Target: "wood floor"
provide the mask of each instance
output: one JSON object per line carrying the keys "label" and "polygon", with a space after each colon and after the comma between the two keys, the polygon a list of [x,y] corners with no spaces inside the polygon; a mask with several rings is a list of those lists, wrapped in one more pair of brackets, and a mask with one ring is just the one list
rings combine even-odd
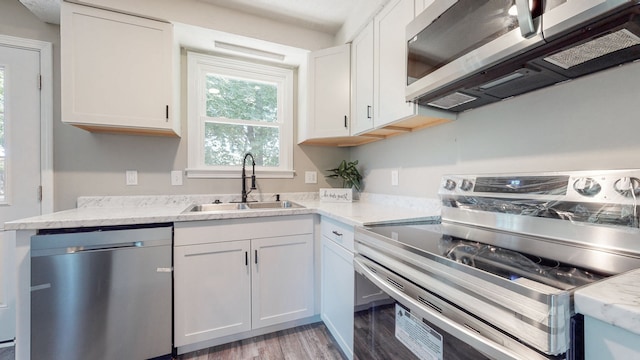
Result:
{"label": "wood floor", "polygon": [[248,359],[257,360],[345,360],[335,341],[322,322],[294,328],[231,343],[178,356],[178,360],[244,360]]}

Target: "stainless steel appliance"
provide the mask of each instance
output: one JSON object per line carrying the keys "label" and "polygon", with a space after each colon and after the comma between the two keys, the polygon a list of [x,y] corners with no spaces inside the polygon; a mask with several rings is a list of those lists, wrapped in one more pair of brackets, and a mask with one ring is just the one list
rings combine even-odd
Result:
{"label": "stainless steel appliance", "polygon": [[62,231],[53,231],[32,237],[31,268],[31,359],[124,359],[139,360],[171,355],[173,349],[172,334],[172,225],[166,225],[144,228],[126,228],[76,229],[72,231],[94,231],[66,233]]}
{"label": "stainless steel appliance", "polygon": [[406,99],[420,104],[459,112],[635,60],[640,57],[640,0],[519,0],[482,1],[470,0],[436,0],[407,27],[407,78]]}
{"label": "stainless steel appliance", "polygon": [[452,176],[444,176],[439,194],[442,201],[442,219],[439,225],[385,225],[357,228],[355,235],[355,261],[356,276],[364,277],[387,295],[356,309],[354,317],[354,354],[361,359],[388,358],[419,359],[582,359],[581,316],[574,314],[572,296],[577,288],[640,267],[640,230],[638,226],[637,199],[640,195],[640,170]]}

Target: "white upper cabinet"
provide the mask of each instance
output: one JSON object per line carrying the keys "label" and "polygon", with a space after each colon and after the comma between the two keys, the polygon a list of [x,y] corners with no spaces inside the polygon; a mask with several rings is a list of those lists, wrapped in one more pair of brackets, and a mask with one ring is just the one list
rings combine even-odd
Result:
{"label": "white upper cabinet", "polygon": [[308,85],[307,120],[299,122],[299,143],[311,145],[348,146],[359,145],[378,140],[376,137],[354,136],[354,132],[350,127],[357,122],[351,120],[351,48],[350,44],[346,44],[310,53],[308,64]]}
{"label": "white upper cabinet", "polygon": [[371,21],[366,27],[352,42],[352,70],[351,74],[352,84],[352,134],[356,135],[365,131],[373,129],[374,124],[373,114],[374,112],[374,61],[373,57],[374,51],[374,35],[373,24]]}
{"label": "white upper cabinet", "polygon": [[300,140],[337,137],[345,137],[350,135],[349,123],[350,109],[350,44],[343,45],[313,52],[309,56],[309,77],[308,118],[306,132]]}
{"label": "white upper cabinet", "polygon": [[379,127],[386,124],[415,114],[416,106],[412,103],[407,103],[405,99],[406,75],[406,53],[405,34],[406,26],[414,17],[414,0],[392,0],[374,19],[374,36],[375,40],[374,53],[374,95],[376,105],[374,119],[374,126]]}
{"label": "white upper cabinet", "polygon": [[405,100],[406,74],[406,47],[405,40],[406,26],[413,19],[415,14],[430,4],[434,0],[392,0],[385,6],[352,42],[352,135],[359,135],[359,137],[379,140],[447,122],[456,118],[457,114],[419,106]]}
{"label": "white upper cabinet", "polygon": [[427,7],[432,4],[435,0],[415,0],[415,16],[419,15]]}
{"label": "white upper cabinet", "polygon": [[61,6],[61,58],[62,90],[62,121],[90,131],[179,136],[180,132],[180,123],[177,109],[173,105],[174,50],[171,24],[164,22],[63,2]]}

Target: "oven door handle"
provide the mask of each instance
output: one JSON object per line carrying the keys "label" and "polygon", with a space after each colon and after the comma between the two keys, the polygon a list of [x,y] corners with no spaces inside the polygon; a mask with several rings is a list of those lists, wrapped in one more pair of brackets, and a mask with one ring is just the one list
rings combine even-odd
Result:
{"label": "oven door handle", "polygon": [[418,301],[408,296],[397,288],[389,284],[378,276],[366,266],[365,261],[359,258],[354,258],[354,267],[357,272],[364,276],[386,293],[400,303],[409,308],[414,315],[417,315],[439,327],[444,331],[466,343],[485,354],[493,359],[516,360],[526,360],[525,358],[507,348],[487,339],[479,334],[451,320],[437,312],[421,305]]}

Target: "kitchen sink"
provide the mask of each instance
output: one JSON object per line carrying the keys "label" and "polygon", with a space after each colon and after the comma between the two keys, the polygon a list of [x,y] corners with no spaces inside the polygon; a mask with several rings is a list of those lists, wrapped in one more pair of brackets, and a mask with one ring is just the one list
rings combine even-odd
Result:
{"label": "kitchen sink", "polygon": [[304,206],[284,199],[283,201],[267,202],[236,203],[221,203],[199,204],[193,205],[184,212],[220,212],[240,210],[248,210],[255,209],[253,210],[279,209],[300,208],[304,208]]}
{"label": "kitchen sink", "polygon": [[269,209],[292,208],[304,208],[304,206],[287,200],[282,201],[268,202],[263,202],[247,203],[246,205],[251,209]]}
{"label": "kitchen sink", "polygon": [[205,212],[220,211],[243,210],[248,209],[248,208],[246,203],[211,203],[209,204],[202,204],[194,205],[187,210],[187,212]]}

